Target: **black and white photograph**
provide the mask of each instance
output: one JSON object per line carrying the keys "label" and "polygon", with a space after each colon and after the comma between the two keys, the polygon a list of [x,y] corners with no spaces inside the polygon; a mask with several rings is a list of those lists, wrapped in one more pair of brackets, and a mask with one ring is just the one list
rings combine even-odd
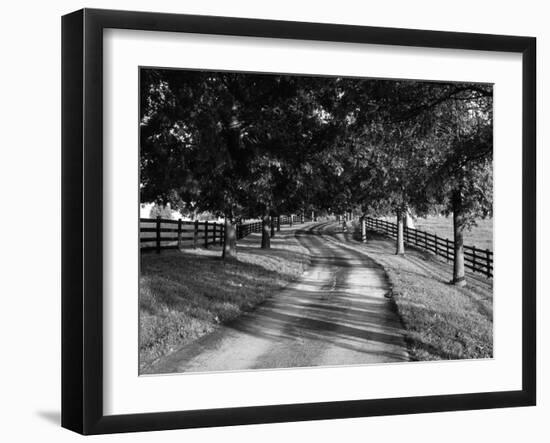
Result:
{"label": "black and white photograph", "polygon": [[273,73],[196,70],[145,66],[139,67],[139,240],[139,375],[263,370],[486,359],[493,359],[493,84]]}
{"label": "black and white photograph", "polygon": [[550,161],[542,143],[550,116],[550,88],[540,87],[550,72],[550,30],[544,2],[462,2],[451,9],[434,0],[375,2],[210,0],[203,2],[125,0],[74,2],[6,2],[2,32],[2,206],[2,290],[1,441],[74,443],[92,435],[94,442],[319,443],[360,440],[389,443],[547,442],[550,384],[543,381],[550,368],[549,275]]}

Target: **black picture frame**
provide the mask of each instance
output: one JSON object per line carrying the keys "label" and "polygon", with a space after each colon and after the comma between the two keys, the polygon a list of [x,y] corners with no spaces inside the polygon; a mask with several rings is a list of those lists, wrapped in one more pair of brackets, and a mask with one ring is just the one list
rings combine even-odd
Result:
{"label": "black picture frame", "polygon": [[[525,406],[536,404],[536,68],[536,38],[525,37],[415,30],[191,15],[83,9],[64,16],[62,20],[62,426],[83,434],[94,434],[294,421]],[[263,406],[106,416],[103,412],[102,274],[103,258],[102,108],[103,104],[103,30],[107,28],[326,41],[509,52],[522,54],[522,155],[523,159],[522,220],[522,389],[515,391],[476,393],[298,404],[280,404]]]}

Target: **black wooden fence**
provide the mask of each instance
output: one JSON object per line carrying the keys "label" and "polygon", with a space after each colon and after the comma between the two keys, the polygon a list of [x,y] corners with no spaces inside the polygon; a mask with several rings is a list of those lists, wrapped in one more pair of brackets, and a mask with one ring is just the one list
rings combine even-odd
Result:
{"label": "black wooden fence", "polygon": [[[208,221],[188,221],[157,218],[156,219],[140,218],[140,249],[144,251],[153,250],[159,252],[163,249],[174,249],[186,247],[207,247],[211,245],[222,245],[225,227],[223,223]],[[236,228],[237,239],[241,239],[254,232],[262,232],[262,222],[240,223]],[[311,219],[307,217],[298,215],[272,217],[271,222],[275,228],[285,224],[302,223]]]}
{"label": "black wooden fence", "polygon": [[[440,237],[434,234],[415,229],[403,227],[403,235],[405,244],[412,245],[431,252],[450,260],[454,260],[454,242],[449,239]],[[487,249],[485,250],[477,248],[474,246],[464,246],[464,257],[465,267],[473,271],[484,274],[488,277],[493,277],[493,252]],[[397,237],[397,224],[369,217],[365,217],[366,227],[370,230],[380,232],[395,238]]]}
{"label": "black wooden fence", "polygon": [[213,244],[222,244],[224,231],[224,224],[208,221],[192,221],[174,220],[158,218],[154,219],[140,218],[140,244],[141,250],[155,250],[159,253],[161,249],[206,246]]}
{"label": "black wooden fence", "polygon": [[237,232],[236,231],[237,239],[241,239],[247,236],[251,233],[257,232],[261,232],[262,228],[262,222],[250,222],[252,223],[248,223],[238,224],[236,228]]}

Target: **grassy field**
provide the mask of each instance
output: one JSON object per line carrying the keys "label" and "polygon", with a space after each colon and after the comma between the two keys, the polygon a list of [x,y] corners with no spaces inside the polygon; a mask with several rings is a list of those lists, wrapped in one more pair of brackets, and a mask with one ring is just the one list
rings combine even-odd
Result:
{"label": "grassy field", "polygon": [[[493,218],[488,219],[481,219],[477,221],[477,225],[466,231],[464,237],[464,243],[469,246],[475,246],[481,249],[488,249],[493,250]],[[414,221],[416,229],[436,234],[441,237],[445,237],[451,239],[453,238],[453,222],[452,217],[445,217],[432,216],[425,218],[419,218]]]}
{"label": "grassy field", "polygon": [[359,244],[368,254],[384,268],[392,288],[393,298],[398,313],[406,330],[406,340],[413,360],[430,360],[491,358],[493,354],[493,312],[492,281],[475,274],[467,273],[467,287],[459,288],[448,283],[452,276],[452,265],[431,254],[416,250],[408,249],[405,256],[395,256],[395,241],[374,233],[369,233],[367,245]]}
{"label": "grassy field", "polygon": [[260,234],[252,234],[238,243],[238,258],[236,262],[225,262],[220,258],[221,252],[219,247],[204,249],[166,250],[158,255],[154,253],[141,253],[141,263],[139,304],[140,314],[140,373],[144,372],[153,361],[214,330],[218,324],[230,321],[265,300],[302,274],[309,263],[308,251],[300,245],[292,232],[287,230],[279,233],[272,240],[271,250],[259,249]]}

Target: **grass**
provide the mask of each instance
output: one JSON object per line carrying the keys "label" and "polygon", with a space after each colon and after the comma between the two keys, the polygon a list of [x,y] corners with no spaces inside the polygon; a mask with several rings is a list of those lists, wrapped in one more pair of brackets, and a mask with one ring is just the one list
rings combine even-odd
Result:
{"label": "grass", "polygon": [[[464,243],[469,246],[475,246],[481,249],[488,249],[493,250],[493,218],[488,219],[481,219],[477,220],[477,225],[466,231],[464,235]],[[434,216],[423,218],[414,219],[415,228],[424,231],[437,234],[438,236],[453,239],[453,222],[452,217]]]}
{"label": "grass", "polygon": [[408,248],[405,256],[395,256],[395,245],[394,241],[375,233],[369,233],[367,245],[360,245],[366,248],[368,254],[384,268],[392,288],[393,298],[398,313],[406,330],[406,339],[412,359],[417,361],[430,360],[493,358],[493,320],[492,281],[473,274],[467,274],[468,287],[459,288],[450,284],[452,269],[452,265],[432,254]]}
{"label": "grass", "polygon": [[220,324],[230,321],[264,301],[303,273],[309,262],[308,251],[297,242],[292,231],[283,230],[272,239],[271,250],[259,249],[260,239],[259,234],[252,234],[238,243],[238,260],[225,262],[220,258],[221,252],[219,246],[207,249],[165,250],[160,254],[142,252],[141,259],[139,304],[140,314],[140,373],[144,372],[153,361],[211,332]]}

